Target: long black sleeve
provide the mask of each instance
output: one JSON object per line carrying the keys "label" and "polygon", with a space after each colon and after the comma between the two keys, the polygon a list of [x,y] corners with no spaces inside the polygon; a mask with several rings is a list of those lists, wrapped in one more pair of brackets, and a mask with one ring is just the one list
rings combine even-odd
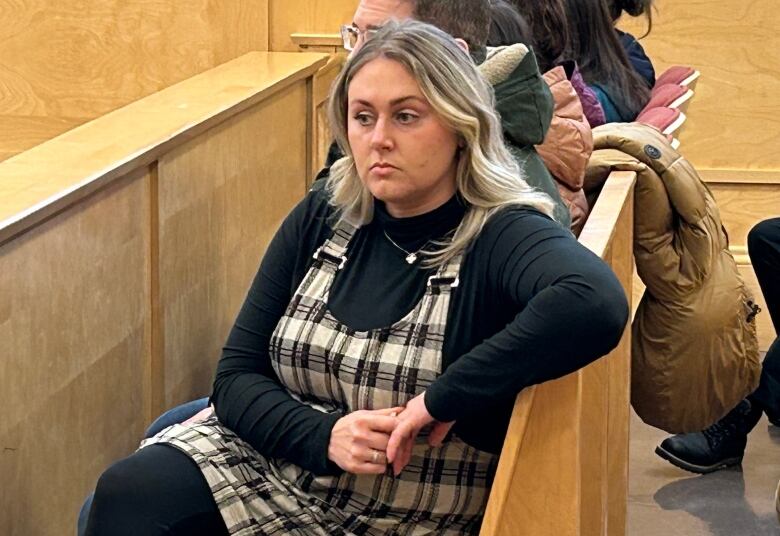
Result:
{"label": "long black sleeve", "polygon": [[[619,340],[629,312],[622,288],[610,269],[552,220],[528,208],[506,208],[489,220],[464,257],[458,286],[451,297],[442,352],[442,375],[426,391],[426,405],[437,420],[458,420],[453,431],[472,446],[497,453],[501,446],[515,396],[522,388],[567,374],[610,351]],[[331,429],[341,413],[325,414],[291,398],[272,368],[269,344],[272,333],[311,264],[314,251],[331,235],[332,208],[319,180],[312,191],[288,216],[269,246],[225,346],[218,368],[212,397],[220,420],[265,456],[284,458],[318,474],[334,474],[339,469],[326,458]],[[395,220],[377,203],[375,220],[358,231],[350,244],[347,264],[336,276],[328,298],[328,307],[337,319],[356,331],[387,327],[405,316],[422,297],[431,271],[405,262],[405,254],[388,240],[385,233],[409,252],[446,235],[459,223],[466,207],[456,198],[429,214]]]}
{"label": "long black sleeve", "polygon": [[488,230],[484,239],[490,246],[486,268],[487,286],[493,289],[490,295],[503,297],[517,313],[505,327],[457,358],[426,392],[426,407],[437,420],[450,421],[477,416],[493,406],[496,399],[509,399],[526,387],[563,376],[584,366],[613,349],[619,341],[628,318],[628,307],[624,291],[612,271],[598,258],[566,234],[549,224],[542,216],[527,212],[506,213]]}
{"label": "long black sleeve", "polygon": [[316,218],[316,210],[311,207],[311,194],[286,219],[270,244],[226,343],[217,370],[212,397],[219,420],[265,456],[284,458],[317,474],[335,474],[340,470],[327,459],[327,451],[331,431],[340,414],[326,414],[294,399],[280,383],[271,365],[269,342],[275,328],[290,300],[295,285],[293,280],[299,258],[298,247],[307,231],[305,223],[308,218]]}

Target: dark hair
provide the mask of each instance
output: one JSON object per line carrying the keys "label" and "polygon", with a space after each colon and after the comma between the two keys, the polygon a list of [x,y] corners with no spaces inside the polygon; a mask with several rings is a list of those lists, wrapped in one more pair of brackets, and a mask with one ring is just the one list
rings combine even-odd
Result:
{"label": "dark hair", "polygon": [[566,59],[566,55],[569,48],[569,32],[566,20],[566,12],[562,0],[512,0],[513,4],[523,18],[528,22],[535,47],[534,49],[541,72],[545,72]]}
{"label": "dark hair", "polygon": [[485,51],[490,23],[490,0],[415,0],[414,15],[415,19],[435,26],[455,37],[463,39],[468,44],[472,56],[478,64],[485,59]]}
{"label": "dark hair", "polygon": [[530,48],[534,46],[530,27],[526,21],[513,5],[506,0],[491,0],[491,21],[487,44],[492,47],[507,46],[519,43],[524,44]]}
{"label": "dark hair", "polygon": [[610,13],[612,20],[615,21],[625,12],[631,16],[636,17],[642,15],[646,16],[648,24],[647,30],[642,38],[649,34],[652,28],[652,6],[653,0],[607,0]]}
{"label": "dark hair", "polygon": [[583,77],[588,84],[597,84],[607,89],[621,116],[635,118],[650,98],[650,93],[646,83],[632,67],[615,31],[604,0],[565,0],[570,37],[570,57],[577,62]]}

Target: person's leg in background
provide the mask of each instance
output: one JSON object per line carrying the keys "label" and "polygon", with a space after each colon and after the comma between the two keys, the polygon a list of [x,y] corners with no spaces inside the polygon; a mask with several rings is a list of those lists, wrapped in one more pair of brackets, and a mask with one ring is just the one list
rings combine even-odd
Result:
{"label": "person's leg in background", "polygon": [[[180,423],[194,416],[201,411],[208,407],[208,396],[182,404],[167,411],[157,418],[147,429],[144,436],[144,439],[152,437],[164,429],[174,424]],[[87,497],[80,510],[77,520],[77,536],[84,536],[86,528],[87,521],[94,497],[94,493]]]}
{"label": "person's leg in background", "polygon": [[227,535],[227,530],[209,487],[199,468],[188,455],[169,445],[156,444],[142,449],[109,467],[101,476],[98,482],[85,533],[89,536],[109,535],[113,536],[134,535],[163,536],[183,535],[192,536],[203,535],[214,536]]}
{"label": "person's leg in background", "polygon": [[[780,342],[775,338],[764,359],[759,387],[722,419],[701,432],[674,435],[663,441],[656,449],[656,454],[677,466],[696,473],[706,473],[741,463],[747,442],[747,437],[765,411],[772,424],[780,425]],[[748,237],[749,255],[764,297],[765,304],[776,331],[780,325],[780,217],[761,222],[752,228]]]}

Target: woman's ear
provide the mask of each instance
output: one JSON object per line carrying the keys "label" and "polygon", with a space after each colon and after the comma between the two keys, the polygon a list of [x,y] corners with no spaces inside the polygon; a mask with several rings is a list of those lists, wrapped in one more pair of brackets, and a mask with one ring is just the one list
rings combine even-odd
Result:
{"label": "woman's ear", "polygon": [[466,41],[460,38],[455,38],[455,41],[457,45],[461,48],[468,54],[469,54],[469,46]]}

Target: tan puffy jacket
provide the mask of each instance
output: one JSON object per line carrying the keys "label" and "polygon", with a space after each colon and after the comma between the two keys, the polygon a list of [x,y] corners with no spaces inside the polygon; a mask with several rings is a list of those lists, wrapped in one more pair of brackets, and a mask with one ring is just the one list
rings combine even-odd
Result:
{"label": "tan puffy jacket", "polygon": [[557,182],[558,189],[571,214],[571,228],[575,235],[579,235],[589,212],[588,205],[582,188],[585,172],[593,147],[592,132],[576,92],[567,78],[564,68],[559,65],[543,75],[553,95],[554,103],[554,110],[552,122],[543,143],[535,147],[546,166]]}
{"label": "tan puffy jacket", "polygon": [[761,370],[755,327],[755,306],[728,249],[728,242],[714,198],[689,162],[673,149],[661,133],[649,126],[632,123],[604,125],[593,130],[595,147],[587,172],[585,190],[597,189],[611,170],[632,170],[638,173],[635,194],[634,254],[638,273],[647,288],[632,323],[632,406],[646,423],[673,433],[700,431],[722,417],[757,386]]}

